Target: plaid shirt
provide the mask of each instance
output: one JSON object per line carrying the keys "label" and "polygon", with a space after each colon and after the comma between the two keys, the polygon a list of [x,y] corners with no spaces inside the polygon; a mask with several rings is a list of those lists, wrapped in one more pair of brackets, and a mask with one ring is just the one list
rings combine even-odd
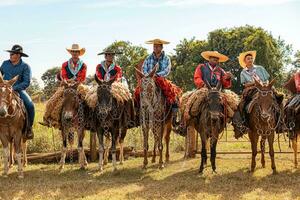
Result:
{"label": "plaid shirt", "polygon": [[159,63],[159,67],[156,73],[157,76],[161,77],[165,77],[170,73],[171,69],[171,62],[169,57],[163,52],[162,53],[158,60],[154,53],[150,54],[145,60],[143,64],[143,73],[146,75],[148,75],[156,64]]}

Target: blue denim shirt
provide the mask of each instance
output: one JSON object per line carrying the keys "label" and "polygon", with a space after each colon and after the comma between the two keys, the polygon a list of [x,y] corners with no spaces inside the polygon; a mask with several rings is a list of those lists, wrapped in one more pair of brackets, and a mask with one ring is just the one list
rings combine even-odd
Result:
{"label": "blue denim shirt", "polygon": [[13,65],[10,60],[7,60],[3,62],[0,68],[0,72],[2,73],[4,80],[9,80],[13,78],[18,75],[19,75],[19,77],[16,83],[14,84],[13,89],[18,92],[19,92],[26,89],[28,87],[29,87],[32,75],[30,66],[27,64],[21,59],[19,63],[17,65]]}

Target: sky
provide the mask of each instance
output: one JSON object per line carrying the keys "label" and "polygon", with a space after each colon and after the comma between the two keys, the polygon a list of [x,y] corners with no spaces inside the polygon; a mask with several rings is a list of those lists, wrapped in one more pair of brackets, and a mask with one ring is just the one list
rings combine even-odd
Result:
{"label": "sky", "polygon": [[134,45],[141,45],[151,51],[151,45],[145,45],[145,41],[155,38],[159,38],[172,42],[164,48],[167,53],[172,53],[176,45],[184,38],[206,39],[209,32],[220,28],[229,28],[246,25],[246,24],[261,27],[270,32],[276,37],[280,37],[293,46],[293,50],[300,50],[300,0],[182,0],[83,0],[0,0],[0,62],[9,59],[9,54],[3,50],[11,48],[13,44],[22,44],[24,51],[31,57],[23,59],[31,66],[33,76],[39,79],[46,70],[55,66],[59,66],[71,57],[65,49],[73,44],[77,43],[86,48],[86,52],[82,59],[88,65],[88,74],[93,74],[97,64],[105,58],[96,55],[115,40],[131,41]]}

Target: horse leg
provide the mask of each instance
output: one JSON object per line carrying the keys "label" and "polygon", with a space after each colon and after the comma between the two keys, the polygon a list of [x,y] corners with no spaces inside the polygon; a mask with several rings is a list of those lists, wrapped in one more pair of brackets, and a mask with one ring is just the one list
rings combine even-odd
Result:
{"label": "horse leg", "polygon": [[211,165],[213,172],[216,172],[216,162],[215,164],[216,157],[216,153],[217,139],[211,139],[211,145],[210,149],[211,153],[210,159]]}
{"label": "horse leg", "polygon": [[23,166],[26,167],[28,162],[27,159],[27,143],[26,139],[22,139],[22,145],[23,159]]}
{"label": "horse leg", "polygon": [[117,170],[116,161],[116,141],[118,134],[117,134],[119,130],[119,128],[113,128],[111,132],[112,140],[111,147],[112,157],[113,171],[116,171]]}
{"label": "horse leg", "polygon": [[295,135],[297,136],[293,138],[292,141],[292,147],[294,151],[294,166],[296,169],[298,165],[297,156],[297,139],[298,135]]}
{"label": "horse leg", "polygon": [[264,156],[265,152],[265,145],[266,137],[264,136],[263,135],[260,142],[261,152],[261,160],[262,168],[265,168],[265,154]]}
{"label": "horse leg", "polygon": [[251,172],[254,172],[256,166],[256,162],[255,158],[256,160],[257,150],[257,145],[259,137],[256,133],[252,132],[249,132],[249,136],[251,143],[252,155],[251,168]]}
{"label": "horse leg", "polygon": [[104,152],[103,164],[106,165],[108,164],[109,151],[110,147],[109,149],[110,142],[110,140],[109,136],[105,136],[105,139]]}
{"label": "horse leg", "polygon": [[202,134],[200,134],[201,138],[202,149],[201,152],[201,162],[199,170],[200,175],[201,174],[203,174],[204,166],[206,164],[207,160],[207,155],[206,142],[206,138],[207,140],[206,136],[202,136]]}
{"label": "horse leg", "polygon": [[153,153],[151,162],[154,163],[156,162],[156,152],[157,146],[158,140],[157,142],[157,137],[154,137],[154,140]]}
{"label": "horse leg", "polygon": [[120,154],[119,158],[120,160],[120,164],[122,165],[124,161],[124,139],[126,135],[127,131],[127,130],[126,128],[122,128],[121,131],[121,135],[118,139],[120,146]]}
{"label": "horse leg", "polygon": [[79,130],[78,133],[78,155],[79,159],[78,159],[80,166],[81,169],[86,169],[88,163],[87,162],[87,161],[84,150],[83,146],[84,134],[85,136],[84,130]]}
{"label": "horse leg", "polygon": [[144,158],[143,165],[143,169],[146,169],[148,164],[148,148],[149,148],[148,144],[149,128],[150,127],[145,126],[142,128],[143,134],[143,140],[144,138],[143,144]]}
{"label": "horse leg", "polygon": [[13,168],[12,167],[14,164],[14,145],[12,140],[9,145],[10,149],[9,147],[10,151],[9,158],[9,168]]}
{"label": "horse leg", "polygon": [[0,134],[1,140],[3,147],[3,161],[4,167],[3,176],[7,177],[9,169],[9,153],[10,155],[9,147],[9,143],[7,139],[5,138],[4,137],[4,133],[2,138],[1,135],[3,134]]}
{"label": "horse leg", "polygon": [[158,143],[159,157],[159,169],[163,169],[164,168],[163,157],[163,143],[164,129],[163,124],[161,124],[158,126],[158,130],[157,130],[159,135],[158,139],[159,139]]}
{"label": "horse leg", "polygon": [[67,137],[64,131],[61,131],[61,132],[63,143],[61,154],[60,166],[59,169],[62,170],[64,168],[66,155],[67,149]]}
{"label": "horse leg", "polygon": [[21,150],[22,144],[20,143],[22,143],[21,139],[22,141],[22,134],[21,132],[18,134],[15,135],[20,137],[15,137],[13,141],[14,141],[14,148],[16,153],[16,157],[18,165],[18,178],[24,178],[23,169],[22,158],[22,154]]}
{"label": "horse leg", "polygon": [[166,126],[165,136],[166,150],[166,155],[165,153],[166,159],[167,164],[169,161],[169,156],[170,158],[169,151],[170,137],[172,126],[171,127],[171,122],[169,122]]}
{"label": "horse leg", "polygon": [[103,171],[103,157],[104,149],[103,134],[103,130],[100,129],[100,127],[97,131],[97,134],[99,142],[99,170],[102,171]]}
{"label": "horse leg", "polygon": [[274,140],[274,132],[268,137],[269,149],[269,153],[271,160],[271,167],[273,171],[273,174],[276,174],[277,173],[276,168],[274,154],[274,146],[273,148]]}

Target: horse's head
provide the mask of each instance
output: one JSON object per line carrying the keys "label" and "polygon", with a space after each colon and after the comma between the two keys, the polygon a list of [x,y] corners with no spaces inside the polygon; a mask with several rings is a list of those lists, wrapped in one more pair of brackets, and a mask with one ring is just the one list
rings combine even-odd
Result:
{"label": "horse's head", "polygon": [[18,80],[18,76],[16,76],[12,79],[8,81],[4,80],[3,79],[1,72],[0,75],[0,117],[4,117],[9,113],[9,109],[12,108],[14,103],[17,103],[13,101],[13,87],[12,87],[16,82]]}
{"label": "horse's head", "polygon": [[206,84],[208,88],[208,109],[209,117],[211,121],[211,123],[214,127],[218,127],[218,125],[220,125],[221,120],[224,115],[223,113],[224,111],[221,95],[220,95],[222,87],[221,83],[219,81],[216,87],[211,87],[209,83],[206,80]]}
{"label": "horse's head", "polygon": [[143,74],[140,70],[136,68],[136,71],[138,76],[141,81],[141,97],[145,98],[149,101],[152,102],[153,98],[154,99],[157,86],[156,87],[154,76],[158,68],[158,66],[157,64],[147,76]]}
{"label": "horse's head", "polygon": [[275,96],[273,92],[272,87],[275,82],[275,79],[274,79],[269,83],[263,84],[256,80],[255,81],[255,86],[257,90],[257,92],[254,98],[255,103],[258,107],[260,116],[261,116],[262,120],[266,121],[274,117],[274,103],[276,103],[276,101]]}
{"label": "horse's head", "polygon": [[67,121],[71,121],[77,115],[79,107],[80,102],[79,101],[79,96],[77,90],[78,84],[80,83],[73,80],[70,80],[66,81],[64,79],[61,83],[61,84],[64,88],[63,97],[63,111],[62,116],[63,120]]}
{"label": "horse's head", "polygon": [[99,112],[108,114],[107,113],[112,110],[112,106],[113,96],[111,92],[112,83],[114,82],[114,79],[107,81],[99,80],[97,76],[95,74],[95,79],[98,84],[97,90],[98,104]]}

